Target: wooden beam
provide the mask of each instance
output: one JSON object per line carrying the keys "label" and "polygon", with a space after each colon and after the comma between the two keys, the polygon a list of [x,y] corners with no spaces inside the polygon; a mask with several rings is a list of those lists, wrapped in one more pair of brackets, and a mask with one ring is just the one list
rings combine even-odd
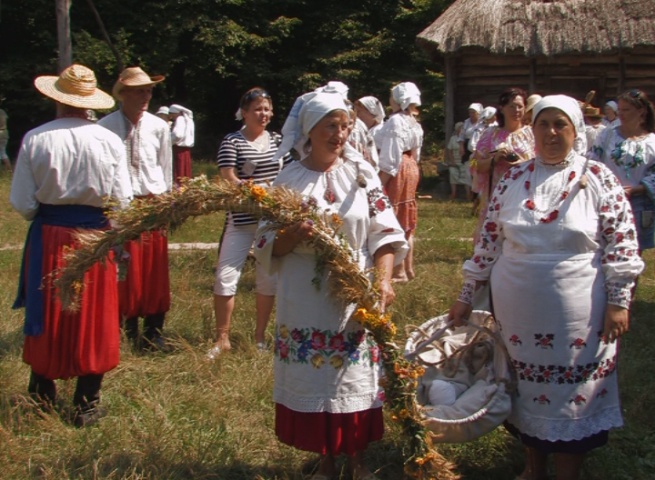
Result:
{"label": "wooden beam", "polygon": [[455,104],[455,78],[456,72],[454,55],[450,54],[446,54],[445,59],[446,94],[445,103],[446,107],[445,118],[445,126],[444,130],[446,133],[446,140],[448,140],[453,132]]}

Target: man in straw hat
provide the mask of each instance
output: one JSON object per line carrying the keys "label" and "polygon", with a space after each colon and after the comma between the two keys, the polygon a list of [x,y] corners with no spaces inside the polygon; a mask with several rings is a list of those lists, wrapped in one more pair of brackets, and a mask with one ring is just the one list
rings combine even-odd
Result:
{"label": "man in straw hat", "polygon": [[[122,71],[113,88],[113,95],[120,103],[120,109],[100,120],[99,124],[115,133],[123,140],[127,156],[127,164],[135,197],[143,198],[170,191],[172,187],[172,155],[170,131],[166,122],[147,111],[152,95],[153,86],[163,81],[163,76],[150,76],[138,67],[131,67]],[[166,312],[170,309],[170,294],[167,235],[162,231],[143,232],[140,239],[125,243],[124,250],[129,256],[125,280],[119,282],[119,305],[126,335],[135,345],[162,350],[167,348],[161,335]],[[144,317],[144,330],[142,340],[139,334],[139,317]]]}
{"label": "man in straw hat", "polygon": [[37,90],[57,103],[57,118],[30,131],[24,136],[18,156],[10,194],[11,205],[27,220],[32,221],[27,237],[20,277],[19,289],[14,308],[25,307],[24,341],[23,360],[32,367],[28,390],[31,396],[45,408],[53,408],[57,394],[54,380],[78,377],[73,400],[75,408],[72,420],[76,426],[85,426],[96,422],[105,413],[100,406],[100,388],[104,373],[114,368],[119,362],[118,297],[116,264],[110,259],[99,262],[85,273],[79,309],[74,312],[63,310],[50,274],[60,266],[66,249],[74,247],[76,232],[80,229],[101,229],[109,227],[102,208],[107,196],[127,204],[132,194],[123,145],[117,135],[87,120],[87,109],[109,109],[115,104],[112,97],[98,89],[94,72],[82,65],[71,65],[58,76],[40,76],[33,81]]}

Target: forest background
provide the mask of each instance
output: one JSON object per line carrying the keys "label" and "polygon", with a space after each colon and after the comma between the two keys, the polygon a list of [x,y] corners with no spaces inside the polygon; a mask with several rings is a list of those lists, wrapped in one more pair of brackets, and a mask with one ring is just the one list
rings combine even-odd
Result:
{"label": "forest background", "polygon": [[[276,114],[270,127],[278,132],[296,96],[333,80],[340,80],[350,86],[349,98],[353,100],[365,95],[374,95],[387,105],[391,86],[402,81],[413,81],[421,88],[423,104],[421,120],[426,133],[426,153],[431,153],[444,136],[443,111],[444,80],[439,59],[431,59],[416,45],[415,36],[438,17],[454,0],[167,0],[149,1],[127,0],[92,0],[125,67],[139,65],[151,75],[162,74],[168,78],[154,90],[149,110],[154,111],[161,105],[181,104],[193,110],[196,123],[196,158],[212,158],[224,135],[240,127],[234,118],[241,94],[253,86],[262,86],[272,94]],[[9,153],[14,159],[24,132],[54,118],[54,106],[34,89],[32,82],[37,75],[57,74],[57,31],[54,0],[6,0],[0,4],[0,106],[9,114]],[[100,88],[110,92],[118,74],[117,61],[107,43],[87,1],[73,0],[70,12],[70,25],[74,60],[95,70]]]}

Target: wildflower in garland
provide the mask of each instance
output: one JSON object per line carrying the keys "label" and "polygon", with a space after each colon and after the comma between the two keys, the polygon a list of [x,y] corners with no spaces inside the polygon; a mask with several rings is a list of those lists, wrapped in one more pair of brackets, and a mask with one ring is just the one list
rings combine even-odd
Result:
{"label": "wildflower in garland", "polygon": [[[184,182],[181,188],[144,202],[136,200],[125,210],[109,209],[108,214],[117,226],[112,230],[79,235],[80,249],[67,253],[65,268],[55,274],[62,304],[74,309],[80,293],[81,278],[88,267],[108,255],[114,246],[123,244],[126,239],[137,238],[143,231],[167,226],[171,232],[192,217],[228,210],[249,213],[267,220],[267,230],[273,234],[285,232],[298,222],[311,221],[311,237],[305,240],[307,246],[314,250],[314,260],[324,265],[322,280],[331,297],[339,304],[357,306],[353,311],[353,320],[360,323],[370,331],[378,347],[365,358],[377,355],[386,373],[379,383],[384,389],[385,404],[400,423],[407,439],[406,460],[406,471],[415,478],[450,480],[457,477],[452,470],[452,466],[432,446],[427,429],[422,425],[420,411],[415,397],[416,379],[422,374],[421,367],[406,360],[395,342],[397,331],[389,313],[379,311],[378,274],[361,268],[355,260],[356,254],[348,247],[340,231],[344,222],[338,214],[321,209],[316,198],[304,196],[293,190],[283,187],[256,188],[247,182],[239,185],[218,179],[213,182],[201,176]],[[351,356],[334,359],[332,354],[327,361],[314,362],[321,368],[334,368],[357,359]]]}

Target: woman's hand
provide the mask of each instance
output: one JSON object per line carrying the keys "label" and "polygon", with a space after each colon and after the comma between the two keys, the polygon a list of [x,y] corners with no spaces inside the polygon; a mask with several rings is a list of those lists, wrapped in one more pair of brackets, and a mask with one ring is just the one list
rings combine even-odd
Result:
{"label": "woman's hand", "polygon": [[472,311],[472,306],[468,304],[464,303],[460,301],[457,301],[451,305],[448,317],[449,320],[452,321],[454,326],[461,326],[465,324],[470,316]]}
{"label": "woman's hand", "polygon": [[395,299],[396,295],[392,285],[391,281],[385,278],[379,282],[380,306],[381,313],[385,312],[387,307],[392,304]]}
{"label": "woman's hand", "polygon": [[628,198],[641,195],[645,195],[646,193],[646,189],[644,185],[638,185],[633,187],[631,186],[624,186],[624,191],[626,195]]}
{"label": "woman's hand", "polygon": [[304,221],[296,223],[283,230],[279,231],[275,238],[272,254],[275,256],[283,256],[290,252],[302,241],[309,239],[313,236],[313,228],[314,224],[312,220],[304,220]]}
{"label": "woman's hand", "polygon": [[379,305],[381,313],[384,313],[386,309],[395,299],[395,292],[391,283],[391,279],[394,263],[394,258],[395,254],[393,246],[388,244],[380,247],[374,254],[374,264],[379,273],[379,292],[380,296]]}
{"label": "woman's hand", "polygon": [[622,335],[628,332],[629,328],[629,311],[625,308],[611,304],[607,304],[605,313],[604,324],[604,329],[602,334],[602,338],[605,343],[613,343]]}

